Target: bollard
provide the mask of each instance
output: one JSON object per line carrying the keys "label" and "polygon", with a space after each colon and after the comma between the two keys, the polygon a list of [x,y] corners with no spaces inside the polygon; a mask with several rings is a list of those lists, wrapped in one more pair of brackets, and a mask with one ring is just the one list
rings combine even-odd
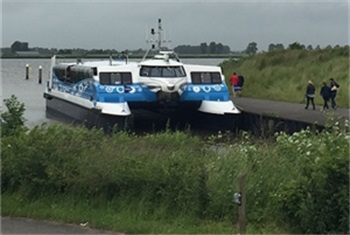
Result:
{"label": "bollard", "polygon": [[26,72],[25,79],[28,80],[29,78],[29,64],[26,64],[26,70],[25,74]]}
{"label": "bollard", "polygon": [[42,67],[40,64],[39,68],[39,72],[38,83],[41,84],[42,82]]}

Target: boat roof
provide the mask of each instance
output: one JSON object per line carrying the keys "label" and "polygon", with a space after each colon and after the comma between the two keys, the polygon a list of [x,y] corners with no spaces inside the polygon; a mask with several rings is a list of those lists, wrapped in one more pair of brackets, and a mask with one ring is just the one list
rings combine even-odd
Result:
{"label": "boat roof", "polygon": [[97,67],[104,66],[116,66],[125,65],[131,63],[136,63],[134,62],[128,62],[120,60],[102,60],[100,61],[87,61],[80,64],[80,65],[85,66],[99,66]]}
{"label": "boat roof", "polygon": [[142,61],[138,64],[142,65],[147,66],[183,66],[183,63],[170,59],[166,61],[167,60],[159,59],[148,59],[143,61]]}
{"label": "boat roof", "polygon": [[191,71],[221,71],[221,68],[218,66],[207,65],[187,64],[182,63],[175,53],[172,51],[160,51],[151,58],[144,58],[139,62],[124,60],[120,60],[110,59],[91,61],[84,61],[65,63],[59,63],[54,66],[60,67],[62,66],[64,67],[73,66],[78,68],[87,67],[87,68],[98,67],[100,71],[116,71],[116,69],[120,71],[134,70],[138,67],[145,66],[158,66],[162,67],[175,66],[183,66],[187,69]]}
{"label": "boat roof", "polygon": [[192,71],[199,71],[197,72],[205,71],[209,72],[214,71],[221,71],[221,67],[217,66],[207,65],[200,65],[190,64],[186,64],[186,68]]}

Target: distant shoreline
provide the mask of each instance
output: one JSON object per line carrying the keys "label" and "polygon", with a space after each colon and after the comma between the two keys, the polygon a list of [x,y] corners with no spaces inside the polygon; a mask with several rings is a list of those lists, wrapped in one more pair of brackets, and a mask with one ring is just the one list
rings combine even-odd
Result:
{"label": "distant shoreline", "polygon": [[[240,58],[246,55],[238,54],[179,54],[180,59],[181,58],[197,59],[224,58]],[[48,59],[52,57],[53,55],[48,54],[30,55],[17,55],[13,54],[15,55],[2,55],[1,54],[0,59]],[[73,59],[78,58],[98,59],[109,58],[110,56],[109,54],[87,55],[81,55],[64,54],[66,55],[56,54],[57,58],[69,58]],[[131,54],[127,57],[133,59],[138,59],[143,58],[143,55],[139,54]],[[113,59],[118,57],[117,53],[116,55],[112,55]]]}

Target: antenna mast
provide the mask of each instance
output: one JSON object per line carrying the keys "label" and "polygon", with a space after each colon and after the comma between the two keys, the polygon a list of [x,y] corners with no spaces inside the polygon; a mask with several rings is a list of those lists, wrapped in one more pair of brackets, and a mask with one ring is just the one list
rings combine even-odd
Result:
{"label": "antenna mast", "polygon": [[162,28],[161,24],[161,20],[159,17],[158,22],[158,49],[161,50],[161,36],[162,32],[161,34]]}
{"label": "antenna mast", "polygon": [[[146,59],[149,52],[150,51],[159,50],[159,53],[162,49],[162,42],[165,43],[170,43],[171,41],[172,40],[167,40],[165,36],[165,34],[163,38],[162,33],[163,29],[161,23],[161,18],[159,18],[158,21],[158,28],[156,31],[155,28],[151,28],[151,37],[149,40],[146,33],[146,42],[150,44],[151,47],[148,49],[142,59],[142,61]],[[171,51],[174,55],[175,54],[170,48],[169,50],[169,45],[163,50],[167,51]],[[180,59],[175,55],[177,60],[180,61]],[[157,44],[156,46],[155,44],[156,42]],[[158,35],[158,39],[157,37]]]}
{"label": "antenna mast", "polygon": [[[146,39],[147,43],[151,43],[151,49],[156,49],[161,50],[162,46],[162,43],[170,42],[170,40],[165,40],[165,36],[163,40],[162,37],[163,30],[161,22],[161,18],[159,18],[158,21],[158,27],[157,31],[153,28],[151,28],[151,35],[153,39]],[[157,44],[156,46],[155,44],[156,42]],[[157,49],[156,47],[157,46]]]}

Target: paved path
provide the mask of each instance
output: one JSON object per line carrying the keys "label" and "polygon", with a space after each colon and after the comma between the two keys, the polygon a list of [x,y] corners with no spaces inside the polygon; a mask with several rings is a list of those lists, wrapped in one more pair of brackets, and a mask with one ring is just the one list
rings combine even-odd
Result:
{"label": "paved path", "polygon": [[335,110],[330,109],[328,112],[321,112],[321,106],[316,106],[316,110],[312,110],[312,107],[305,111],[305,104],[299,103],[292,103],[276,101],[258,99],[243,97],[237,97],[232,99],[236,106],[240,109],[246,112],[260,114],[268,114],[287,119],[291,120],[307,122],[308,123],[314,124],[315,122],[323,126],[326,123],[328,116],[333,114],[337,120],[342,120],[349,119],[349,109],[342,108],[338,108]]}
{"label": "paved path", "polygon": [[110,232],[91,229],[87,227],[83,227],[78,225],[58,223],[58,222],[43,221],[24,218],[1,217],[1,234],[60,234],[115,234],[119,234]]}

